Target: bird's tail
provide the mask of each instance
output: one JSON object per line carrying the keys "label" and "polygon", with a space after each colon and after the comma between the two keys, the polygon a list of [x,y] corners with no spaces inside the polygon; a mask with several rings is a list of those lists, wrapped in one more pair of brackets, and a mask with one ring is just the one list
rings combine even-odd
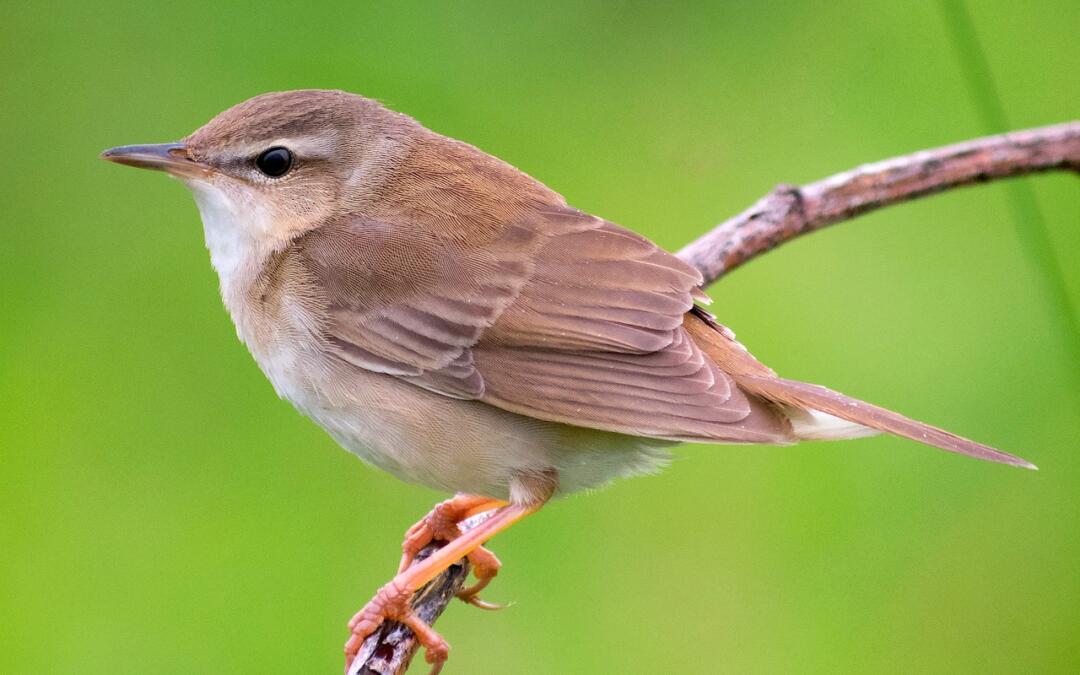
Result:
{"label": "bird's tail", "polygon": [[1025,460],[933,426],[922,423],[881,407],[844,395],[821,386],[780,378],[749,354],[727,329],[719,325],[705,312],[696,307],[685,324],[697,343],[744,391],[779,406],[792,423],[794,434],[801,439],[855,438],[879,431],[890,433],[945,450],[985,460],[1033,469],[1038,468]]}
{"label": "bird's tail", "polygon": [[798,409],[818,411],[864,427],[893,434],[945,450],[985,460],[1033,469],[1037,468],[1030,462],[933,426],[910,419],[895,412],[844,395],[821,386],[774,377],[746,376],[736,379],[740,386],[746,390],[772,402]]}

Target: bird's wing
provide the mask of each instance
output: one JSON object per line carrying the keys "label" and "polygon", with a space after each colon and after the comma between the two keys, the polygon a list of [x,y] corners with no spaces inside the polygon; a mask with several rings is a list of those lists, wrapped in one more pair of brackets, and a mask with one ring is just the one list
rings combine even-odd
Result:
{"label": "bird's wing", "polygon": [[707,357],[682,327],[685,314],[693,305],[703,279],[698,271],[643,237],[609,222],[565,207],[559,217],[573,220],[577,227],[550,237],[535,257],[534,270],[514,301],[473,348],[474,361],[486,384],[483,400],[499,407],[538,418],[625,433],[682,440],[718,440],[734,442],[790,442],[790,427],[773,409],[744,394],[726,373]]}
{"label": "bird's wing", "polygon": [[681,440],[723,440],[733,442],[791,442],[790,424],[770,406],[744,393],[692,340],[681,324],[692,305],[702,276],[695,270],[642,237],[613,224],[565,206],[547,205],[530,211],[477,244],[427,230],[359,221],[313,232],[302,257],[324,298],[327,340],[343,359],[364,368],[397,376],[444,395],[478,399],[501,408],[542,419],[616,432]]}
{"label": "bird's wing", "polygon": [[304,235],[292,245],[304,273],[313,303],[319,307],[320,331],[330,349],[346,362],[369,370],[396,376],[445,395],[463,398],[478,398],[484,393],[484,382],[477,372],[470,349],[520,293],[521,288],[532,271],[531,253],[539,244],[538,237],[521,228],[510,226],[476,246],[425,228],[408,228],[371,220],[354,220],[325,226]]}

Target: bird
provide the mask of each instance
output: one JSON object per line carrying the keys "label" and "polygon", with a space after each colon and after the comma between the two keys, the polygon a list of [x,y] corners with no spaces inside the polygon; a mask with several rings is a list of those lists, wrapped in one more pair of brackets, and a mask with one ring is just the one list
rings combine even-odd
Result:
{"label": "bird", "polygon": [[[470,144],[441,135],[367,97],[336,90],[298,90],[262,94],[229,108],[177,143],[120,146],[101,153],[110,162],[167,172],[187,185],[198,205],[211,262],[235,330],[279,395],[364,461],[397,477],[452,494],[406,532],[398,572],[349,622],[346,669],[366,638],[388,619],[412,628],[436,672],[448,658],[449,644],[411,610],[410,599],[416,591],[462,557],[471,561],[476,582],[459,594],[464,601],[487,608],[479,594],[499,571],[499,561],[483,544],[557,496],[660,470],[678,443],[788,445],[806,439],[837,440],[884,432],[980,459],[1035,469],[1022,459],[823,387],[783,378],[757,360],[711,312],[699,271],[633,231],[575,208],[545,184]],[[482,511],[494,512],[483,524],[463,532],[458,523]],[[449,542],[428,558],[414,562],[417,552],[433,540]]]}

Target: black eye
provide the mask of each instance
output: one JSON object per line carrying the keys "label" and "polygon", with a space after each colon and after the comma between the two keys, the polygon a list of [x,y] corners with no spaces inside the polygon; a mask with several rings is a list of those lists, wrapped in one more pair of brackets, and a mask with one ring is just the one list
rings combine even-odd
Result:
{"label": "black eye", "polygon": [[264,151],[256,158],[255,163],[257,167],[261,172],[270,177],[279,177],[288,172],[291,167],[292,161],[292,155],[290,151],[283,147],[274,147]]}

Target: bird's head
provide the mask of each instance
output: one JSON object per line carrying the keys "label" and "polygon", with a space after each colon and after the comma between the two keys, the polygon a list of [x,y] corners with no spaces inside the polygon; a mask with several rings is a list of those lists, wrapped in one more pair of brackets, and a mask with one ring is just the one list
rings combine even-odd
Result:
{"label": "bird's head", "polygon": [[233,230],[217,234],[245,238],[271,247],[330,221],[353,209],[376,190],[419,127],[412,119],[388,110],[375,101],[341,91],[301,90],[260,95],[229,108],[179,142],[116,147],[102,153],[102,158],[121,164],[164,171],[184,181],[192,189],[208,229]]}

